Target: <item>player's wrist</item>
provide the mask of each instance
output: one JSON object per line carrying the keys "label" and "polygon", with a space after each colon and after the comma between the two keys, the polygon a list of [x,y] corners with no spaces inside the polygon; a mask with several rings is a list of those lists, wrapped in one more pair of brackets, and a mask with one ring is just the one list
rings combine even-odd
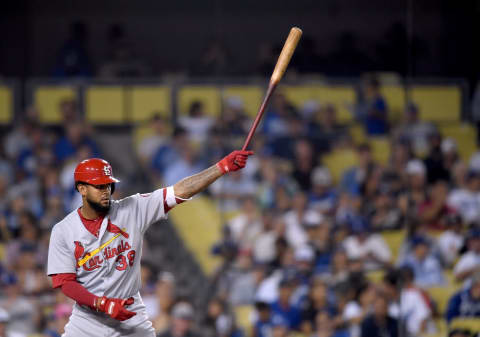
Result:
{"label": "player's wrist", "polygon": [[222,159],[222,160],[216,163],[216,166],[222,175],[226,174],[229,170],[228,168],[228,164],[227,163],[226,164],[224,159]]}

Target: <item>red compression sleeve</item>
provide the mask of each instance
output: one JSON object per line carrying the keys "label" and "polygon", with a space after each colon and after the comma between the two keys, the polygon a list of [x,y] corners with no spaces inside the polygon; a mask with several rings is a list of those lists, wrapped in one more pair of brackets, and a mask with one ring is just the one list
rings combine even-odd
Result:
{"label": "red compression sleeve", "polygon": [[67,281],[62,285],[61,289],[64,294],[70,298],[74,300],[81,305],[85,305],[95,310],[94,304],[97,297],[93,294],[89,292],[86,288],[76,281]]}

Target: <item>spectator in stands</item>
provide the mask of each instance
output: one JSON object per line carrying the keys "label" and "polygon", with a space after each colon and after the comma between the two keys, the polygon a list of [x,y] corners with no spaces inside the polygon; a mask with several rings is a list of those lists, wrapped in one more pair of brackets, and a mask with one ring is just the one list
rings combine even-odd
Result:
{"label": "spectator in stands", "polygon": [[366,181],[367,176],[368,176],[375,170],[376,164],[374,161],[370,145],[365,143],[359,145],[356,149],[357,158],[358,166],[354,166],[344,173],[341,183],[342,190],[353,195],[357,195],[361,194],[361,190],[363,185]]}
{"label": "spectator in stands", "polygon": [[5,309],[1,308],[0,309],[0,336],[6,336],[6,326],[8,325],[10,318],[9,314],[8,313]]}
{"label": "spectator in stands", "polygon": [[406,168],[407,178],[407,184],[405,192],[400,195],[398,199],[398,207],[401,211],[405,221],[409,224],[418,220],[418,211],[420,206],[426,199],[426,193],[425,189],[426,181],[426,168],[422,161],[415,159],[409,161]]}
{"label": "spectator in stands", "polygon": [[194,142],[198,143],[202,143],[206,141],[208,134],[210,130],[214,125],[214,121],[211,117],[206,114],[204,106],[201,101],[195,101],[191,103],[188,112],[188,116],[181,116],[179,119],[179,125],[186,130],[190,139]]}
{"label": "spectator in stands", "polygon": [[272,314],[280,316],[287,322],[289,328],[295,330],[299,328],[301,321],[301,314],[300,309],[296,307],[291,304],[291,297],[295,288],[295,281],[289,278],[285,278],[279,282],[278,296],[278,300],[272,303],[271,306]]}
{"label": "spectator in stands", "polygon": [[310,190],[311,184],[311,180],[312,172],[316,164],[316,160],[314,150],[311,143],[308,139],[299,139],[295,144],[294,156],[293,160],[294,168],[292,174],[292,176],[295,180],[300,188],[304,191]]}
{"label": "spectator in stands", "polygon": [[371,233],[369,224],[363,219],[358,218],[350,220],[351,235],[347,237],[343,244],[349,258],[350,259],[356,259],[360,260],[365,270],[373,270],[390,265],[391,255],[390,248],[379,234]]}
{"label": "spectator in stands", "polygon": [[281,218],[275,215],[275,211],[271,209],[265,209],[262,211],[261,222],[261,232],[256,235],[254,239],[252,252],[253,254],[254,261],[261,264],[273,262],[277,253],[276,246],[277,239],[282,236],[284,225]]}
{"label": "spectator in stands", "polygon": [[480,272],[476,272],[472,277],[470,286],[468,288],[460,290],[460,291],[453,295],[449,301],[447,310],[446,315],[447,322],[450,323],[453,319],[458,318],[476,318],[480,319]]}
{"label": "spectator in stands", "polygon": [[198,335],[193,329],[194,310],[192,306],[189,302],[185,301],[181,301],[174,305],[172,309],[172,317],[170,326],[167,331],[158,334],[157,337],[194,337]]}
{"label": "spectator in stands", "polygon": [[87,51],[88,33],[86,26],[83,22],[75,22],[70,25],[68,38],[58,52],[56,62],[52,74],[55,77],[65,78],[72,77],[91,77],[93,74],[93,68]]}
{"label": "spectator in stands", "polygon": [[150,123],[153,133],[144,137],[138,145],[137,149],[137,153],[143,165],[148,166],[152,159],[155,153],[158,149],[166,144],[168,135],[167,133],[168,123],[165,117],[164,118],[160,112],[155,112],[152,117]]}
{"label": "spectator in stands", "polygon": [[182,150],[189,146],[188,136],[186,130],[180,127],[174,130],[172,139],[157,150],[154,155],[151,164],[153,173],[155,176],[156,180],[160,180],[168,166],[180,159]]}
{"label": "spectator in stands", "polygon": [[337,121],[337,108],[332,104],[328,103],[321,106],[314,112],[314,116],[319,123],[312,123],[310,127],[311,136],[313,137],[316,149],[322,151],[329,151],[335,148],[338,142],[347,136],[347,129]]}
{"label": "spectator in stands", "polygon": [[[228,225],[233,239],[241,249],[250,250],[254,244],[255,239],[262,231],[262,218],[260,217],[260,213],[256,205],[254,196],[246,196],[241,202],[241,210],[240,214],[229,221]],[[268,217],[263,220],[269,220]]]}
{"label": "spectator in stands", "polygon": [[34,130],[39,127],[36,120],[28,119],[24,119],[26,120],[21,120],[19,124],[14,127],[12,131],[8,133],[3,143],[3,147],[8,158],[12,161],[16,160],[21,151],[26,148],[30,148],[31,144],[30,136],[33,131]]}
{"label": "spectator in stands", "polygon": [[295,248],[305,245],[308,239],[305,230],[302,225],[304,217],[306,213],[307,209],[307,198],[304,192],[297,192],[294,196],[292,202],[292,209],[284,215],[285,227],[285,237],[290,246]]}
{"label": "spectator in stands", "polygon": [[349,335],[347,330],[336,330],[336,326],[334,318],[330,314],[328,310],[323,310],[318,312],[315,318],[315,332],[312,336],[319,337],[348,337]]}
{"label": "spectator in stands", "polygon": [[349,276],[348,265],[348,257],[346,251],[342,248],[337,247],[333,253],[332,256],[329,270],[321,276],[326,280],[326,281],[329,286],[333,289],[346,282]]}
{"label": "spectator in stands", "polygon": [[168,328],[171,318],[170,316],[171,310],[174,304],[176,294],[175,293],[175,278],[171,273],[167,272],[163,272],[158,275],[157,281],[155,285],[155,291],[154,296],[151,307],[157,307],[152,313],[152,320],[153,326],[156,332],[161,333],[165,332]]}
{"label": "spectator in stands", "polygon": [[35,332],[36,330],[36,325],[39,313],[39,309],[31,299],[22,294],[21,287],[17,278],[14,274],[5,274],[2,281],[3,284],[4,296],[0,298],[0,307],[4,308],[8,313],[10,317],[9,323],[7,327],[7,331],[6,336],[14,335],[17,334],[22,336],[26,336]]}
{"label": "spectator in stands", "polygon": [[452,267],[457,260],[459,256],[460,251],[464,244],[463,222],[461,216],[457,213],[454,212],[447,215],[446,218],[446,230],[438,237],[437,242],[438,250],[441,255],[443,264],[448,268]]}
{"label": "spectator in stands", "polygon": [[303,226],[306,230],[308,238],[308,245],[312,248],[315,255],[314,267],[315,273],[322,273],[328,271],[332,257],[333,243],[330,239],[329,241],[331,224],[324,216],[313,210],[308,210],[303,219]]}
{"label": "spectator in stands", "polygon": [[355,118],[363,123],[366,133],[371,136],[381,136],[387,134],[389,126],[388,123],[388,108],[385,100],[380,91],[380,84],[377,78],[373,76],[364,77],[362,84],[361,97],[355,108]]}
{"label": "spectator in stands", "polygon": [[257,317],[253,324],[252,337],[267,337],[271,336],[272,331],[272,320],[271,309],[269,304],[264,302],[255,302],[255,306]]}
{"label": "spectator in stands", "polygon": [[328,293],[328,287],[321,279],[315,278],[312,283],[305,306],[301,314],[303,320],[307,320],[315,327],[315,320],[318,313],[323,311],[327,311],[332,317],[338,313],[334,305],[329,298]]}
{"label": "spectator in stands", "polygon": [[373,201],[370,206],[366,211],[373,230],[376,231],[399,229],[402,225],[403,218],[400,211],[395,204],[395,198],[391,195],[390,188],[384,185],[378,188]]}
{"label": "spectator in stands", "polygon": [[[433,133],[429,138],[429,152],[424,162],[426,167],[427,173],[427,177],[428,183],[433,183],[439,180],[450,181],[450,173],[448,169],[445,165],[446,162],[443,149],[442,148],[442,136],[438,133]],[[451,147],[449,144],[443,147],[447,149],[446,154],[450,151],[449,147]],[[451,163],[449,160],[449,166]]]}
{"label": "spectator in stands", "polygon": [[447,215],[456,211],[447,205],[448,190],[448,185],[446,181],[438,180],[431,185],[430,186],[428,192],[428,198],[424,202],[419,205],[418,214],[419,212],[419,219],[423,226],[427,226],[429,230],[444,230],[446,226]]}
{"label": "spectator in stands", "polygon": [[293,108],[287,100],[285,96],[282,92],[275,92],[272,97],[271,102],[265,113],[265,117],[263,123],[262,133],[265,134],[268,140],[272,140],[278,137],[286,135],[288,132],[288,124],[287,119],[293,110]]}
{"label": "spectator in stands", "polygon": [[68,322],[73,309],[71,303],[60,303],[55,306],[53,314],[51,318],[52,322],[51,328],[44,331],[44,334],[49,337],[60,337],[64,334],[64,330],[65,326]]}
{"label": "spectator in stands", "polygon": [[480,172],[470,170],[467,175],[466,186],[457,188],[450,192],[447,201],[448,205],[459,212],[467,225],[476,224],[480,224],[480,200],[479,196],[480,190]]}
{"label": "spectator in stands", "polygon": [[406,178],[406,169],[407,165],[414,157],[412,148],[410,142],[400,140],[396,141],[392,144],[391,157],[385,169],[386,173],[391,177],[397,181],[403,182]]}
{"label": "spectator in stands", "polygon": [[332,185],[332,178],[327,167],[319,166],[312,171],[311,178],[311,191],[308,198],[309,208],[314,209],[319,212],[326,215],[330,215],[334,212],[338,197],[335,189]]}
{"label": "spectator in stands", "polygon": [[65,135],[61,138],[58,141],[54,146],[54,152],[56,157],[58,161],[62,162],[74,156],[78,149],[83,146],[88,146],[91,152],[94,157],[100,157],[100,152],[97,145],[87,132],[87,126],[80,122],[75,123],[69,123],[65,131]]}
{"label": "spectator in stands", "polygon": [[375,287],[371,284],[367,284],[358,290],[357,290],[355,294],[353,299],[346,304],[342,314],[342,318],[345,323],[348,327],[349,332],[351,337],[360,337],[361,333],[361,326],[364,319],[372,310],[376,295],[377,295]]}
{"label": "spectator in stands", "polygon": [[[241,200],[254,194],[256,190],[256,186],[252,178],[240,171],[238,172],[233,172],[227,176],[221,181],[217,181],[210,186],[209,191],[218,199],[217,204],[220,210],[229,212],[238,211],[241,207]],[[192,175],[196,172],[193,172],[188,175]],[[194,169],[198,172],[198,167]]]}
{"label": "spectator in stands", "polygon": [[436,257],[431,253],[429,243],[424,237],[415,237],[412,241],[413,250],[401,264],[410,267],[414,273],[414,281],[417,286],[424,288],[435,286],[440,286],[445,284],[445,280],[443,275],[443,271],[440,263]]}
{"label": "spectator in stands", "polygon": [[470,283],[470,279],[476,272],[480,270],[480,229],[471,229],[466,238],[467,251],[461,256],[459,260],[456,264],[454,268],[454,272],[455,278],[459,281],[465,281],[465,286],[468,286]]}
{"label": "spectator in stands", "polygon": [[397,337],[399,334],[398,321],[390,316],[388,312],[388,301],[385,296],[381,293],[377,293],[374,298],[373,305],[373,311],[370,315],[365,318],[361,324],[361,337]]}
{"label": "spectator in stands", "polygon": [[432,305],[428,296],[423,290],[415,285],[414,280],[414,271],[409,267],[403,267],[401,270],[401,277],[402,283],[400,298],[400,319],[404,320],[407,333],[413,336],[417,336],[426,333],[432,333],[436,332],[436,328],[433,319]]}
{"label": "spectator in stands", "polygon": [[193,146],[193,144],[187,143],[184,147],[180,149],[179,153],[179,157],[174,161],[169,163],[165,168],[163,176],[163,180],[164,184],[168,186],[172,185],[176,181],[192,175],[199,171],[204,165],[201,161],[196,150]]}
{"label": "spectator in stands", "polygon": [[418,156],[422,156],[426,155],[429,149],[429,140],[432,135],[437,132],[436,128],[432,123],[420,120],[418,107],[415,103],[411,102],[406,105],[403,122],[394,130],[393,137],[397,140],[405,141],[411,144],[414,153]]}

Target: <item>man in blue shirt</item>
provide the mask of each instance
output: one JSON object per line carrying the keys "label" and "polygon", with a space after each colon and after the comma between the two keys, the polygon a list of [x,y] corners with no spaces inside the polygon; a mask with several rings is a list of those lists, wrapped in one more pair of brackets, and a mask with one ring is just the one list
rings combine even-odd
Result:
{"label": "man in blue shirt", "polygon": [[472,282],[471,286],[466,289],[463,289],[456,293],[449,301],[447,310],[446,315],[447,322],[449,323],[455,318],[480,318],[480,272],[476,272],[472,278]]}

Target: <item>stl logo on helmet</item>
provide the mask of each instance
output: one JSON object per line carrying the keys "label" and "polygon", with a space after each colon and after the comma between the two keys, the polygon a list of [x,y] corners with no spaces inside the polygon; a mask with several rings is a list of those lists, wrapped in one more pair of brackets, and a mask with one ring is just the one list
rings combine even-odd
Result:
{"label": "stl logo on helmet", "polygon": [[103,169],[105,175],[107,176],[111,176],[112,172],[111,173],[111,168],[108,166],[104,166]]}

